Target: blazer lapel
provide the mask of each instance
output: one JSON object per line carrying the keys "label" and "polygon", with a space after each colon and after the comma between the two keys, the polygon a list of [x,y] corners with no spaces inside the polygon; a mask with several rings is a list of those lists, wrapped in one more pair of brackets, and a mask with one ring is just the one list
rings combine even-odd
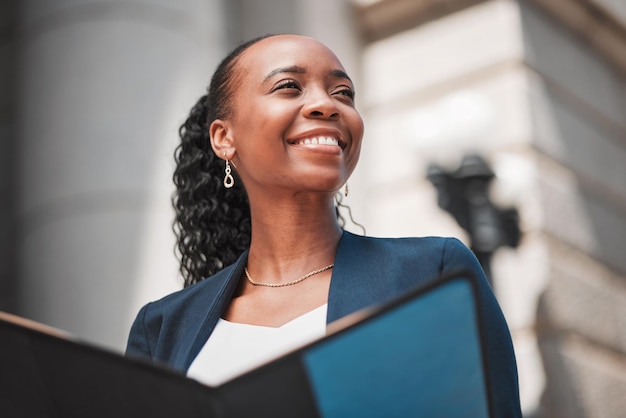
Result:
{"label": "blazer lapel", "polygon": [[329,323],[358,310],[379,303],[387,293],[384,288],[385,267],[384,263],[385,255],[381,247],[373,240],[344,231],[338,246],[331,281],[329,293],[327,323]]}
{"label": "blazer lapel", "polygon": [[[199,325],[188,330],[190,335],[194,335],[193,343],[188,346],[189,348],[183,355],[181,359],[183,362],[183,369],[187,370],[206,342],[213,331],[219,319],[228,306],[237,287],[247,261],[248,251],[246,250],[235,263],[228,267],[206,281],[199,284],[206,284],[197,297],[190,304],[187,308],[188,311],[203,315],[203,319],[196,321]],[[190,325],[194,322],[190,321]]]}

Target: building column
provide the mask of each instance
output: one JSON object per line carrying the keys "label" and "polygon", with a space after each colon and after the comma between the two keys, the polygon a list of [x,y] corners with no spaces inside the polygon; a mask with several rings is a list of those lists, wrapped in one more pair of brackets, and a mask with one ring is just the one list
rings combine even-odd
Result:
{"label": "building column", "polygon": [[20,3],[17,124],[18,128],[18,211],[19,314],[71,332],[80,337],[122,350],[132,320],[141,304],[183,286],[177,276],[170,198],[172,192],[173,152],[178,140],[177,128],[208,84],[211,72],[223,54],[225,25],[219,1],[170,0],[148,1],[29,0]]}

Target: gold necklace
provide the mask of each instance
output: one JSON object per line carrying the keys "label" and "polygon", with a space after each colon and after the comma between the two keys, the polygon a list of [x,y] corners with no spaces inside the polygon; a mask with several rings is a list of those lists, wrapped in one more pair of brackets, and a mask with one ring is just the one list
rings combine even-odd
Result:
{"label": "gold necklace", "polygon": [[278,283],[258,282],[254,281],[251,277],[248,271],[247,266],[244,270],[247,279],[251,284],[255,286],[276,287],[282,287],[294,285],[303,281],[308,278],[312,276],[333,268],[334,263],[327,266],[314,271],[310,272],[299,278],[289,282],[283,283]]}

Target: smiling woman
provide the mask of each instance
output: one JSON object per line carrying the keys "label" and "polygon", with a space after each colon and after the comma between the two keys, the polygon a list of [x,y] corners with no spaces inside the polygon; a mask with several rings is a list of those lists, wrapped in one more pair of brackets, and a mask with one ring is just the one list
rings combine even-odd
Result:
{"label": "smiling woman", "polygon": [[364,126],[354,103],[355,87],[337,57],[319,41],[298,35],[272,35],[246,42],[227,56],[217,68],[206,96],[201,97],[180,130],[181,142],[176,153],[175,194],[176,229],[185,289],[142,307],[131,330],[126,353],[147,357],[186,372],[190,376],[210,384],[219,384],[255,366],[325,334],[328,324],[364,307],[379,305],[443,274],[459,269],[473,269],[480,278],[479,314],[489,323],[486,348],[497,416],[520,417],[516,365],[508,327],[475,256],[455,238],[420,238],[386,239],[358,236],[342,230],[342,222],[337,212],[335,196],[346,183],[358,162]]}

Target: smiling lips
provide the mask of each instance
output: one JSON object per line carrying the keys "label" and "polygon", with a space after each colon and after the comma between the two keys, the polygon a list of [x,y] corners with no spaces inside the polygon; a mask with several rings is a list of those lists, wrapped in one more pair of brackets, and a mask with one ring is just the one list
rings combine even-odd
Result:
{"label": "smiling lips", "polygon": [[317,137],[306,138],[300,139],[291,143],[294,145],[321,145],[340,146],[340,143],[338,139],[328,136],[315,136]]}

